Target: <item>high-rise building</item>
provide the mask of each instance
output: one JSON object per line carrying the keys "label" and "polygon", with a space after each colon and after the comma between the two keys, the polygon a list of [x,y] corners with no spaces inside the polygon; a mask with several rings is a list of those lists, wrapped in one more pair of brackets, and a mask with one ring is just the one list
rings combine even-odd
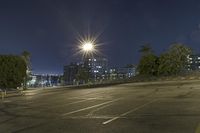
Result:
{"label": "high-rise building", "polygon": [[117,75],[118,71],[117,73],[117,68],[110,68],[109,71],[109,78],[110,80],[114,80],[118,79],[118,73]]}
{"label": "high-rise building", "polygon": [[136,75],[136,68],[134,67],[121,67],[123,68],[119,68],[117,71],[118,78],[122,79],[129,78],[130,78]]}
{"label": "high-rise building", "polygon": [[189,55],[188,58],[188,66],[187,67],[189,71],[196,70],[200,70],[200,54],[195,54],[197,55]]}
{"label": "high-rise building", "polygon": [[108,74],[108,60],[106,58],[102,57],[94,57],[92,58],[88,58],[86,59],[84,64],[86,64],[89,70],[89,71],[91,78],[91,79],[95,80],[106,79]]}

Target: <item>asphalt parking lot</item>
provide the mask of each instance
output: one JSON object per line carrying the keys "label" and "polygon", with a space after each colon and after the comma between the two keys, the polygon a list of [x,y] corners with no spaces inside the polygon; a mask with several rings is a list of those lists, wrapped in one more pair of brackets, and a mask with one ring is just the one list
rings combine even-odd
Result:
{"label": "asphalt parking lot", "polygon": [[5,133],[35,133],[54,132],[65,133],[200,133],[200,81],[196,80],[191,81],[179,81],[136,83],[124,84],[106,87],[82,89],[73,89],[67,88],[47,89],[27,91],[24,96],[11,97],[0,101],[0,132]]}

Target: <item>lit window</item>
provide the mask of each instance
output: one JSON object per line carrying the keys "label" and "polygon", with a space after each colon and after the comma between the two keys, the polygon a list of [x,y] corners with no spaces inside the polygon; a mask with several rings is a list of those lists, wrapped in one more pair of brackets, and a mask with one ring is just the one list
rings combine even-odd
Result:
{"label": "lit window", "polygon": [[98,70],[94,70],[94,73],[98,73],[99,71]]}
{"label": "lit window", "polygon": [[102,66],[95,66],[98,68],[102,68]]}

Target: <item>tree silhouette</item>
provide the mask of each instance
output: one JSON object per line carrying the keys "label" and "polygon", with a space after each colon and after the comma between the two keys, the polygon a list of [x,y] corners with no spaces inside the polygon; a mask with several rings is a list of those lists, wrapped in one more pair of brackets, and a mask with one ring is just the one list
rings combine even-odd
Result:
{"label": "tree silhouette", "polygon": [[0,55],[0,88],[3,90],[7,90],[7,89],[21,87],[22,82],[23,84],[24,79],[26,76],[26,62],[24,60],[21,56],[9,55]]}

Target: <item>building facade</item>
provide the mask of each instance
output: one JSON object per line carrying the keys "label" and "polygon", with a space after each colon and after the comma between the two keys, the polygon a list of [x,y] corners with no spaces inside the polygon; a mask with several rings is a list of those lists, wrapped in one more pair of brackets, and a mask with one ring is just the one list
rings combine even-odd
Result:
{"label": "building facade", "polygon": [[83,84],[89,81],[97,81],[105,79],[108,77],[108,60],[105,58],[100,57],[97,57],[93,58],[85,58],[83,62],[84,63],[72,63],[69,65],[64,66],[64,71],[63,78],[65,85],[72,85],[79,84]]}
{"label": "building facade", "polygon": [[117,73],[119,79],[125,79],[130,78],[136,75],[136,68],[134,67],[121,67],[123,68],[118,68]]}
{"label": "building facade", "polygon": [[31,81],[30,79],[27,83],[28,88],[29,87],[48,87],[57,86],[61,85],[61,77],[62,77],[61,75],[53,74],[33,74],[29,77],[31,77]]}
{"label": "building facade", "polygon": [[65,85],[73,85],[84,84],[89,82],[94,83],[96,82],[97,83],[105,81],[123,79],[127,79],[132,77],[136,75],[136,67],[133,65],[128,65],[125,67],[115,68],[117,67],[110,69],[108,67],[108,61],[106,58],[102,57],[95,57],[91,58],[85,58],[83,62],[81,63],[72,63],[69,65],[64,66],[64,71],[63,78]]}
{"label": "building facade", "polygon": [[88,58],[85,64],[89,65],[88,66],[89,71],[90,75],[90,77],[91,79],[96,81],[97,80],[107,79],[108,75],[108,60],[106,58],[102,57],[96,57],[92,58]]}
{"label": "building facade", "polygon": [[109,71],[109,78],[110,80],[123,79],[132,78],[130,77],[136,76],[136,67],[132,65],[130,66],[115,68],[110,68]]}
{"label": "building facade", "polygon": [[188,58],[188,63],[187,68],[189,71],[193,71],[200,70],[200,54],[195,54],[197,55],[189,55]]}

